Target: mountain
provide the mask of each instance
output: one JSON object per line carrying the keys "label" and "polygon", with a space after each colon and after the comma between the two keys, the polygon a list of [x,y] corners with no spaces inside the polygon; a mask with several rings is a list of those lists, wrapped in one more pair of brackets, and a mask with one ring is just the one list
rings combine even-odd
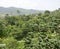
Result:
{"label": "mountain", "polygon": [[40,10],[42,11],[31,9],[25,9],[21,8],[11,7],[6,8],[4,7],[0,7],[0,15],[5,14],[13,15],[17,15],[22,14],[20,15],[27,14],[34,14],[39,13],[44,11]]}

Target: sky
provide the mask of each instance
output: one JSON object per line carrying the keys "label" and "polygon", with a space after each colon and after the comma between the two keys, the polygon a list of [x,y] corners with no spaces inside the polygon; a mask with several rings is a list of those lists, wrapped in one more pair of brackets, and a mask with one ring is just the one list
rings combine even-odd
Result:
{"label": "sky", "polygon": [[15,7],[20,8],[29,9],[42,10],[55,10],[59,8],[60,8],[60,0],[0,0],[0,7]]}

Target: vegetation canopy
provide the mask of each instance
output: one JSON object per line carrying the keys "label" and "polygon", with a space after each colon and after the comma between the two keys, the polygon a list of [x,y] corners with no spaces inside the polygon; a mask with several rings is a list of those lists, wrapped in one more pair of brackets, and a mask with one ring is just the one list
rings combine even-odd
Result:
{"label": "vegetation canopy", "polygon": [[[44,13],[33,14],[27,15],[12,16],[9,16],[7,13],[6,16],[2,18],[0,15],[0,44],[5,44],[5,46],[3,47],[0,46],[0,49],[5,49],[3,48],[8,49],[60,49],[60,10],[56,10],[51,12],[51,11],[46,10]],[[16,11],[19,13],[20,13],[18,10]]]}

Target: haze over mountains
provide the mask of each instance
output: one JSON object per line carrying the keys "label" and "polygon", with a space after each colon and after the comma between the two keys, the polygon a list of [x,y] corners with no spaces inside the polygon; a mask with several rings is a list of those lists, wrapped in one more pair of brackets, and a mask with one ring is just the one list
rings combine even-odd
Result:
{"label": "haze over mountains", "polygon": [[[2,15],[6,14],[13,15],[17,15],[22,14],[20,15],[27,14],[35,14],[41,12],[43,12],[43,10],[38,11],[40,10],[28,9],[19,8],[13,7],[4,8],[6,7],[0,7],[0,15],[4,14]],[[19,12],[19,13],[18,14],[18,12]]]}

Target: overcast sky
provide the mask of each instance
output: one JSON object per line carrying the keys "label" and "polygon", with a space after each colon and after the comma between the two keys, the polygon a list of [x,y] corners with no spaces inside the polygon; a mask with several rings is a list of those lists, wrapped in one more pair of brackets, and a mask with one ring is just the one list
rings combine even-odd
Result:
{"label": "overcast sky", "polygon": [[30,9],[43,10],[54,10],[60,8],[60,0],[0,0],[0,7],[16,7],[21,8]]}

